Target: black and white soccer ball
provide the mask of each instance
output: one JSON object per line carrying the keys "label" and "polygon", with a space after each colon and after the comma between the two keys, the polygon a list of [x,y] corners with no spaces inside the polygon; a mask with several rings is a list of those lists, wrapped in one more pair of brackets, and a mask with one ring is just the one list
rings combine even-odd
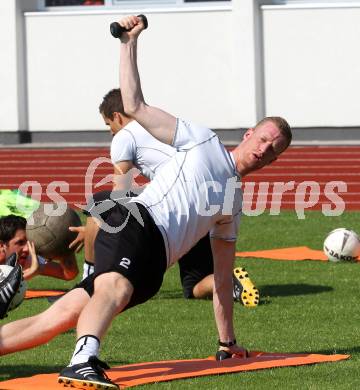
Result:
{"label": "black and white soccer ball", "polygon": [[360,254],[360,239],[356,232],[345,228],[339,228],[330,232],[326,238],[323,245],[323,249],[325,254],[331,262],[352,262],[356,261]]}
{"label": "black and white soccer ball", "polygon": [[[25,280],[23,279],[21,282],[19,287],[16,293],[11,302],[7,311],[10,311],[16,308],[23,302],[27,288],[27,285]],[[4,265],[0,265],[0,282],[2,282],[10,273],[13,269],[14,267],[8,265],[2,264]],[[7,292],[5,288],[4,291],[1,291],[2,294],[8,294],[12,293],[8,291]]]}

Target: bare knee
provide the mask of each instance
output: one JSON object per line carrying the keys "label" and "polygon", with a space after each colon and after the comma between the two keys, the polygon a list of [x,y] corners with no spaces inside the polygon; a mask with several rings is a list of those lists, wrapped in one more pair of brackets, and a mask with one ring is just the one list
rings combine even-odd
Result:
{"label": "bare knee", "polygon": [[193,291],[193,297],[198,299],[202,299],[212,297],[213,291],[213,287],[214,283],[213,274],[207,276],[200,281],[194,286]]}
{"label": "bare knee", "polygon": [[53,310],[49,312],[45,312],[39,315],[41,318],[42,327],[45,333],[46,331],[53,333],[56,329],[56,332],[62,332],[75,327],[81,311],[77,306],[71,306],[67,307],[60,307],[56,310]]}
{"label": "bare knee", "polygon": [[49,330],[57,329],[57,331],[65,331],[72,328],[76,326],[76,324],[81,312],[87,303],[90,299],[89,295],[82,289],[76,289],[71,291],[62,298],[57,301],[47,310],[39,315],[44,327]]}
{"label": "bare knee", "polygon": [[134,290],[132,285],[130,281],[120,274],[113,272],[99,275],[95,281],[95,294],[99,297],[101,296],[109,305],[113,305],[116,312],[121,312],[125,306],[129,303]]}

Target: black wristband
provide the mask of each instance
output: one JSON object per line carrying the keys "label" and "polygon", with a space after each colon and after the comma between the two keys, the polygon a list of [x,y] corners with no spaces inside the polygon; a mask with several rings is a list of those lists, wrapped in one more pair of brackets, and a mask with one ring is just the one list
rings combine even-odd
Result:
{"label": "black wristband", "polygon": [[224,347],[230,347],[236,344],[236,339],[233,340],[228,342],[223,342],[219,340],[218,341],[219,346]]}

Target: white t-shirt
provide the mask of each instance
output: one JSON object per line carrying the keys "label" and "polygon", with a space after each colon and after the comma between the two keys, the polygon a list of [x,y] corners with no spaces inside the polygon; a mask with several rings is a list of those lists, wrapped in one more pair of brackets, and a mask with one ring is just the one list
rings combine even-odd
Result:
{"label": "white t-shirt", "polygon": [[211,237],[223,239],[229,241],[236,241],[242,205],[242,193],[240,187],[240,178],[236,170],[233,157],[221,143],[215,133],[208,129],[178,119],[176,132],[173,143],[177,151],[173,158],[158,171],[151,182],[139,196],[130,201],[143,204],[147,208],[161,232],[164,238],[169,267],[186,253],[204,236],[210,231]]}
{"label": "white t-shirt", "polygon": [[138,123],[135,121],[131,121],[126,127],[120,130],[113,138],[111,145],[110,151],[112,163],[114,164],[124,161],[131,161],[141,172],[144,176],[151,180],[154,176],[156,171],[176,153],[176,149],[169,145],[162,143],[155,138]]}

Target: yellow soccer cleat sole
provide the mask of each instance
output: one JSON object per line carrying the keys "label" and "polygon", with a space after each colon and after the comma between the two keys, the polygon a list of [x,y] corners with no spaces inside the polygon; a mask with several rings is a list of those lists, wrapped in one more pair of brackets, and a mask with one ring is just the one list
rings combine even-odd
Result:
{"label": "yellow soccer cleat sole", "polygon": [[258,306],[260,300],[260,296],[259,291],[255,286],[249,277],[248,272],[244,269],[246,268],[238,267],[233,270],[234,291],[236,289],[236,299],[240,301],[245,307],[254,307]]}
{"label": "yellow soccer cleat sole", "polygon": [[118,390],[121,388],[120,387],[114,384],[104,384],[99,382],[93,381],[87,381],[65,377],[60,376],[58,379],[58,383],[63,385],[64,387],[68,387],[80,389],[86,389],[88,388],[92,390]]}

